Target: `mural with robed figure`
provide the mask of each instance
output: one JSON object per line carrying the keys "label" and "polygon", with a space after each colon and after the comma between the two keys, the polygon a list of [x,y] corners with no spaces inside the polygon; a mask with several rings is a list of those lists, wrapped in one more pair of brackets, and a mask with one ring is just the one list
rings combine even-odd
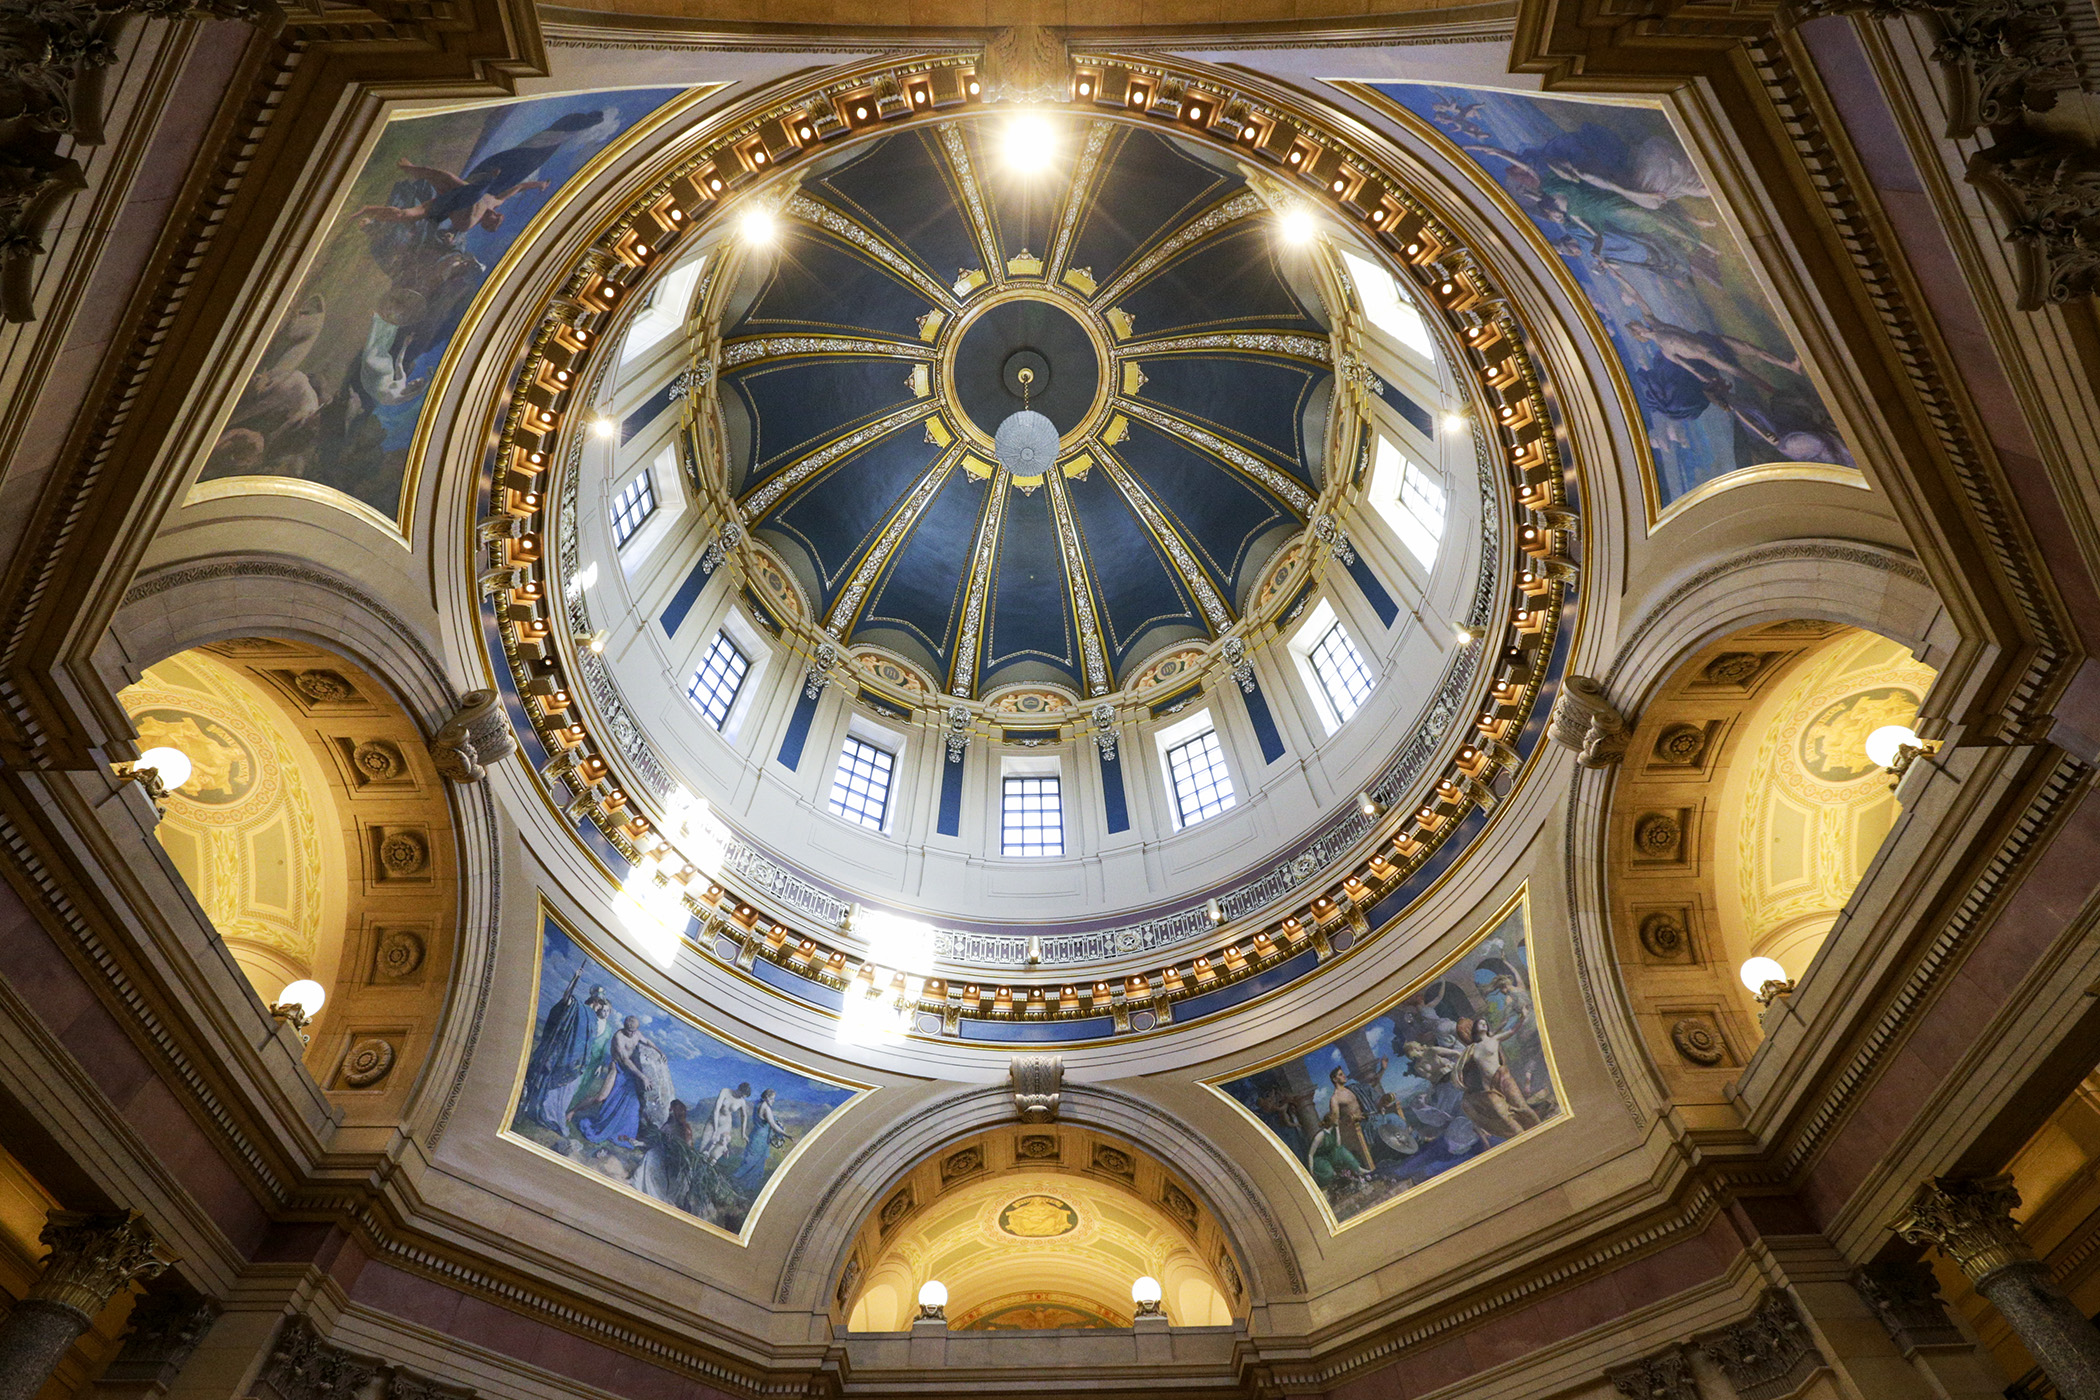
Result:
{"label": "mural with robed figure", "polygon": [[1637,402],[1654,466],[1647,485],[1651,518],[1658,519],[1738,472],[1796,466],[1800,475],[1856,481],[1853,456],[1703,177],[1666,112],[1654,105],[1395,81],[1368,86],[1436,133],[1495,181],[1563,263],[1604,327]]}
{"label": "mural with robed figure", "polygon": [[1452,1170],[1566,1115],[1535,1001],[1528,942],[1528,907],[1522,895],[1456,957],[1360,1023],[1325,1043],[1239,1077],[1209,1083],[1263,1129],[1315,1189],[1337,1225],[1347,1224]]}
{"label": "mural with robed figure", "polygon": [[241,490],[284,490],[283,480],[309,484],[357,503],[388,524],[403,520],[410,451],[430,383],[472,301],[528,224],[599,151],[688,89],[642,88],[522,99],[389,121],[362,167],[201,472],[198,499]]}
{"label": "mural with robed figure", "polygon": [[734,1044],[666,1008],[625,981],[550,917],[544,919],[534,1029],[509,1126],[510,1133],[584,1171],[736,1236],[742,1232],[767,1186],[804,1142],[866,1087],[818,1078]]}

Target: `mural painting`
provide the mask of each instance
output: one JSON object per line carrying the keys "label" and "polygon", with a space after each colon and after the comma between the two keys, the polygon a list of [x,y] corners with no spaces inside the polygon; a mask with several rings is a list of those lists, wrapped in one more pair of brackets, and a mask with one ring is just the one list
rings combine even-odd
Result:
{"label": "mural painting", "polygon": [[1521,899],[1448,965],[1360,1024],[1332,1041],[1255,1072],[1211,1085],[1251,1116],[1312,1180],[1337,1224],[1345,1224],[1452,1169],[1565,1114],[1535,1004],[1528,955],[1528,912]]}
{"label": "mural painting", "polygon": [[1667,115],[1655,107],[1413,83],[1387,83],[1375,90],[1437,130],[1498,183],[1560,257],[1600,319],[1629,378],[1644,421],[1654,466],[1651,507],[1658,517],[1702,488],[1736,471],[1779,462],[1853,468],[1854,460],[1709,190]]}
{"label": "mural painting", "polygon": [[401,518],[410,446],[430,381],[471,301],[528,222],[596,152],[684,89],[654,88],[544,97],[391,120],[355,179],[337,217],[200,474],[204,483],[259,476],[308,481],[351,498],[390,522]]}
{"label": "mural painting", "polygon": [[769,1181],[804,1140],[859,1091],[853,1086],[811,1077],[718,1038],[666,1009],[622,980],[549,918],[544,924],[534,1032],[510,1131],[581,1168],[732,1234],[739,1233]]}

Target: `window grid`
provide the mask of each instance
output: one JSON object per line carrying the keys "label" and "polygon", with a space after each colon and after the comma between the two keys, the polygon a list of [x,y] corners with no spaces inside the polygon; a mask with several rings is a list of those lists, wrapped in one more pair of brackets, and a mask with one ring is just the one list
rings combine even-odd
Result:
{"label": "window grid", "polygon": [[658,508],[651,471],[645,467],[630,484],[616,495],[612,504],[611,517],[616,548],[622,548]]}
{"label": "window grid", "polygon": [[725,634],[717,632],[700,666],[693,675],[686,692],[688,697],[698,706],[714,728],[722,730],[739,694],[749,668],[748,658]]}
{"label": "window grid", "polygon": [[1403,531],[1404,542],[1424,565],[1432,564],[1443,532],[1445,520],[1445,502],[1442,490],[1421,467],[1408,460],[1402,476],[1398,499],[1402,510],[1415,526],[1414,531]]}
{"label": "window grid", "polygon": [[844,742],[830,792],[829,805],[834,814],[871,829],[881,831],[885,824],[895,755],[849,734]]}
{"label": "window grid", "polygon": [[1314,671],[1329,702],[1339,720],[1345,722],[1358,711],[1373,689],[1374,681],[1369,669],[1354,646],[1342,623],[1336,620],[1311,651],[1311,658]]}
{"label": "window grid", "polygon": [[1003,781],[1002,822],[1002,853],[1009,857],[1063,856],[1064,852],[1061,803],[1061,780],[1059,776],[1007,776]]}
{"label": "window grid", "polygon": [[1236,799],[1215,730],[1210,729],[1168,749],[1167,758],[1180,822],[1185,828],[1233,807]]}

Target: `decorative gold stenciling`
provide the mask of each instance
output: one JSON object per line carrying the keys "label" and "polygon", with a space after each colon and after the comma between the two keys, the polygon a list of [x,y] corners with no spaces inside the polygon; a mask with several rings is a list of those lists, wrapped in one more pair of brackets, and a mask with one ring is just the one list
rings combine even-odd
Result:
{"label": "decorative gold stenciling", "polygon": [[1054,1238],[1071,1232],[1079,1226],[1079,1215],[1068,1203],[1058,1197],[1042,1194],[1020,1197],[1002,1209],[998,1217],[998,1226],[1004,1232],[1019,1238],[1034,1239]]}

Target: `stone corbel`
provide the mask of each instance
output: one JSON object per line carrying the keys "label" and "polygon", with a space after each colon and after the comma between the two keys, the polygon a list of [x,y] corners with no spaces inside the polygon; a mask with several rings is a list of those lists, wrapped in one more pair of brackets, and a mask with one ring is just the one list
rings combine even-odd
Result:
{"label": "stone corbel", "polygon": [[1895,1261],[1866,1265],[1854,1273],[1853,1284],[1906,1356],[1921,1347],[1966,1345],[1967,1339],[1951,1320],[1937,1291],[1936,1277],[1929,1266],[1920,1261]]}
{"label": "stone corbel", "polygon": [[1624,1366],[1612,1368],[1605,1374],[1617,1393],[1631,1400],[1702,1400],[1702,1392],[1688,1357],[1682,1348],[1674,1347]]}
{"label": "stone corbel", "polygon": [[998,30],[985,45],[981,77],[985,102],[1060,103],[1068,99],[1070,60],[1064,43],[1049,29],[1039,25],[1018,25]]}
{"label": "stone corbel", "polygon": [[1796,1394],[1815,1372],[1829,1365],[1813,1340],[1790,1295],[1782,1288],[1765,1289],[1753,1314],[1738,1323],[1693,1337],[1694,1344],[1726,1377],[1739,1400],[1776,1400]]}
{"label": "stone corbel", "polygon": [[495,690],[471,691],[429,744],[429,752],[441,775],[451,781],[464,784],[482,780],[489,767],[516,752],[516,740]]}
{"label": "stone corbel", "polygon": [[1947,134],[1956,140],[1970,135],[1980,126],[1998,126],[2022,120],[2024,113],[2051,111],[2060,94],[2082,87],[2072,37],[2062,10],[2050,0],[1797,0],[1789,15],[1795,23],[1837,14],[1858,14],[1884,19],[1916,14],[1931,23],[1939,35],[1932,56],[1955,73],[1959,89]]}
{"label": "stone corbel", "polygon": [[1061,1055],[1018,1055],[1010,1061],[1010,1081],[1017,1114],[1025,1123],[1047,1123],[1057,1121],[1063,1070]]}
{"label": "stone corbel", "polygon": [[470,1388],[448,1385],[395,1368],[380,1360],[356,1356],[323,1339],[305,1318],[294,1318],[285,1325],[258,1382],[258,1392],[284,1400],[467,1400],[475,1393]]}
{"label": "stone corbel", "polygon": [[1585,767],[1602,769],[1622,760],[1631,737],[1631,722],[1611,703],[1601,683],[1587,676],[1566,675],[1550,716],[1549,733],[1554,741],[1578,753],[1578,761]]}
{"label": "stone corbel", "polygon": [[2028,311],[2094,294],[2100,287],[2100,152],[2080,140],[2024,128],[2000,133],[1996,143],[1972,154],[1965,176],[1990,200],[2007,223],[2006,237],[2015,250],[2019,279],[2017,306]]}
{"label": "stone corbel", "polygon": [[816,699],[830,681],[830,671],[839,663],[839,654],[835,645],[829,641],[821,642],[814,657],[807,665],[804,695],[807,699]]}

